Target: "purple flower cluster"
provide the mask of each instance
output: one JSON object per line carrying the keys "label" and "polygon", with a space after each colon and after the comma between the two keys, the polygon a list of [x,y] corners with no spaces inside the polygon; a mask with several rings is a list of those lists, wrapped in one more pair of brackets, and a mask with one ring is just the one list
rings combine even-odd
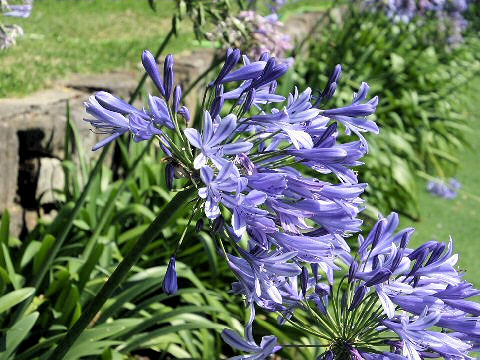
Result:
{"label": "purple flower cluster", "polygon": [[0,22],[0,50],[3,50],[8,48],[16,44],[16,39],[23,36],[24,33],[22,28],[18,25],[14,24],[10,25],[2,25]]}
{"label": "purple flower cluster", "polygon": [[[6,49],[16,44],[16,39],[23,36],[24,34],[23,28],[20,26],[15,24],[7,25],[3,25],[0,21],[0,50]],[[5,0],[0,0],[0,11],[4,16],[15,17],[20,17],[25,18],[30,16],[33,6],[33,0],[24,0],[24,5],[11,5]]]}
{"label": "purple flower cluster", "polygon": [[427,185],[427,191],[434,195],[448,199],[453,199],[457,197],[458,190],[461,188],[461,184],[456,178],[451,178],[448,183],[445,182],[439,179],[430,181]]}
{"label": "purple flower cluster", "polygon": [[385,11],[388,17],[396,21],[407,23],[418,17],[423,17],[427,15],[432,15],[440,20],[441,31],[449,34],[448,42],[453,44],[463,41],[462,32],[467,28],[467,22],[462,14],[468,9],[468,1],[466,0],[373,0],[367,0],[366,3],[367,8]]}
{"label": "purple flower cluster", "polygon": [[11,5],[5,0],[1,0],[1,4],[0,2],[2,12],[4,16],[26,18],[30,16],[33,9],[33,0],[24,0],[22,5]]}
{"label": "purple flower cluster", "polygon": [[207,38],[214,41],[219,41],[223,44],[241,49],[243,52],[254,58],[260,57],[263,53],[267,52],[279,59],[285,58],[287,52],[293,49],[293,45],[289,36],[285,32],[283,23],[279,21],[278,16],[274,13],[267,16],[263,16],[256,12],[250,10],[248,11],[243,11],[234,17],[232,16],[219,23],[214,32],[208,33]]}
{"label": "purple flower cluster", "polygon": [[[285,98],[276,93],[277,82],[288,70],[288,66],[264,52],[255,62],[242,55],[238,49],[228,49],[224,64],[217,77],[206,87],[199,128],[190,128],[190,110],[181,105],[182,93],[180,86],[174,87],[173,56],[166,56],[162,75],[151,53],[145,51],[141,60],[160,96],[149,95],[148,108],[138,109],[106,92],[99,92],[86,103],[86,110],[94,119],[87,119],[98,131],[108,136],[93,148],[98,149],[123,134],[130,134],[136,142],[156,137],[169,160],[166,173],[168,188],[175,188],[175,179],[181,177],[198,191],[197,207],[202,208],[219,248],[237,280],[232,285],[232,292],[243,297],[250,314],[243,337],[231,330],[224,330],[222,338],[234,348],[250,354],[233,359],[265,359],[281,348],[274,336],[265,336],[258,345],[251,332],[257,309],[279,313],[279,322],[305,329],[296,315],[296,311],[309,312],[315,320],[319,338],[328,342],[323,358],[340,358],[346,352],[357,359],[397,358],[418,359],[437,354],[453,359],[468,359],[467,353],[477,341],[477,305],[466,298],[477,294],[454,269],[457,256],[451,254],[451,246],[431,241],[415,250],[406,248],[413,229],[406,229],[394,235],[399,220],[395,214],[380,220],[365,240],[360,236],[358,258],[353,257],[346,238],[359,231],[362,223],[357,217],[362,208],[361,196],[367,184],[359,183],[354,169],[369,150],[363,132],[378,132],[377,124],[366,118],[375,112],[378,101],[376,97],[367,100],[369,88],[364,82],[350,104],[336,109],[320,109],[335,92],[342,69],[336,66],[324,90],[315,99],[309,87],[302,91],[295,90]],[[177,292],[175,253],[170,260],[162,289],[169,294]],[[380,343],[392,347],[391,354],[377,354],[371,347]],[[340,283],[334,281],[343,270],[342,264],[349,266],[349,272]],[[448,332],[435,331],[432,326],[445,328]],[[312,334],[316,327],[308,325]]]}
{"label": "purple flower cluster", "polygon": [[[368,332],[375,335],[369,341],[374,343],[378,340],[390,345],[392,353],[363,355],[365,359],[420,359],[441,357],[447,359],[474,359],[467,354],[478,347],[480,331],[480,304],[466,299],[479,295],[480,291],[473,289],[472,285],[462,280],[462,275],[455,268],[458,258],[453,252],[451,239],[448,244],[431,240],[415,249],[408,248],[408,244],[414,229],[408,228],[395,233],[399,222],[397,214],[392,214],[388,217],[380,219],[366,238],[359,236],[359,247],[358,258],[351,260],[348,278],[348,290],[353,294],[350,306],[361,316],[368,305],[375,304],[380,310],[373,325],[366,328],[356,335],[359,340]],[[360,346],[359,353],[363,353]]]}

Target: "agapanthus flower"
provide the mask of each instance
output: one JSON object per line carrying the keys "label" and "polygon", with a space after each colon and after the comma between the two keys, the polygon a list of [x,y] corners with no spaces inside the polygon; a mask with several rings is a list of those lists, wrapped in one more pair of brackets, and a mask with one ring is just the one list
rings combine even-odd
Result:
{"label": "agapanthus flower", "polygon": [[253,57],[258,57],[265,52],[269,52],[273,56],[282,59],[286,57],[287,52],[293,49],[293,45],[290,38],[285,32],[283,23],[279,21],[278,17],[274,11],[271,15],[264,16],[254,11],[251,10],[247,11],[241,11],[237,16],[231,16],[220,22],[214,31],[207,34],[207,38],[213,41],[220,41],[224,44],[240,48],[244,52]]}
{"label": "agapanthus flower", "polygon": [[3,50],[8,48],[16,44],[16,42],[17,38],[22,37],[24,33],[23,28],[18,25],[12,24],[14,25],[2,25],[0,22],[0,50]]}
{"label": "agapanthus flower", "polygon": [[[359,184],[352,168],[361,164],[360,160],[368,150],[365,141],[351,141],[347,136],[365,131],[377,131],[376,125],[365,118],[376,110],[377,98],[367,99],[368,87],[365,83],[351,104],[345,108],[326,110],[312,104],[313,98],[310,88],[300,91],[296,88],[286,97],[276,94],[277,82],[288,70],[288,65],[264,52],[255,62],[245,56],[239,66],[240,50],[229,49],[223,66],[217,78],[208,85],[207,92],[211,93],[202,110],[203,120],[200,128],[188,128],[182,118],[188,119],[190,112],[182,103],[180,87],[174,87],[173,58],[168,55],[162,78],[154,57],[147,51],[142,54],[142,62],[160,96],[148,95],[148,108],[138,109],[107,92],[99,92],[86,103],[87,112],[94,119],[86,119],[100,132],[108,136],[93,148],[99,148],[124,134],[130,134],[136,142],[156,137],[167,158],[166,180],[169,188],[175,189],[175,180],[181,176],[197,189],[199,195],[197,205],[212,222],[211,227],[220,241],[228,243],[236,254],[222,253],[239,282],[233,284],[233,292],[244,296],[251,311],[258,307],[268,311],[281,311],[290,315],[305,298],[305,292],[314,285],[311,279],[304,281],[306,272],[299,264],[310,263],[324,271],[329,282],[333,283],[333,274],[340,269],[336,262],[350,260],[349,247],[344,239],[360,229],[361,221],[356,217],[362,209],[361,195],[367,185]],[[276,349],[273,338],[266,339],[263,345],[257,346],[248,337],[250,351],[259,359]],[[176,288],[174,260],[170,260],[163,289],[170,294]],[[304,175],[305,171],[313,171],[320,175],[331,172],[338,180],[333,183]],[[336,123],[345,124],[347,142],[339,142],[340,131]],[[334,71],[332,83],[338,84],[339,66]],[[247,238],[247,246],[241,245],[240,238]],[[302,291],[298,290],[297,275],[302,285]]]}
{"label": "agapanthus flower", "polygon": [[386,218],[380,218],[366,238],[359,236],[359,250],[356,256],[344,260],[349,269],[333,287],[321,292],[315,291],[319,286],[319,279],[314,271],[310,281],[314,284],[297,307],[311,315],[311,323],[305,323],[304,316],[296,318],[290,314],[288,321],[301,327],[309,326],[310,332],[316,333],[327,348],[319,358],[323,359],[405,359],[412,360],[434,358],[457,359],[473,359],[470,354],[476,349],[480,327],[480,305],[468,298],[480,294],[472,285],[462,279],[462,274],[456,270],[457,255],[453,254],[452,241],[446,244],[435,241],[428,242],[415,249],[409,248],[408,244],[414,230],[409,228],[396,232],[399,222],[397,214],[392,214]]}
{"label": "agapanthus flower", "polygon": [[2,2],[1,6],[3,13],[4,16],[26,18],[30,16],[33,9],[33,0],[24,0],[22,4],[9,4],[5,1],[6,2]]}
{"label": "agapanthus flower", "polygon": [[[279,350],[275,336],[265,336],[259,346],[254,340],[252,327],[257,309],[279,313],[279,322],[309,327],[326,345],[323,358],[397,358],[416,359],[432,356],[466,359],[479,334],[477,305],[467,298],[478,293],[464,282],[455,267],[457,259],[452,247],[432,240],[414,250],[407,247],[413,230],[407,229],[394,233],[399,224],[396,214],[380,219],[367,237],[359,236],[358,255],[353,254],[346,240],[360,230],[361,221],[357,216],[363,208],[362,194],[367,184],[358,183],[354,170],[369,149],[361,133],[378,131],[376,124],[367,117],[375,112],[378,98],[368,99],[368,85],[363,84],[351,104],[337,109],[318,108],[325,102],[315,102],[310,89],[292,91],[283,101],[276,97],[277,81],[288,69],[288,65],[278,62],[268,54],[262,54],[256,62],[245,57],[239,66],[240,51],[229,49],[218,78],[207,85],[202,111],[203,123],[197,128],[189,128],[183,119],[189,112],[183,104],[179,88],[174,86],[173,57],[169,56],[162,78],[153,56],[147,52],[143,54],[143,63],[161,97],[150,95],[148,109],[138,109],[111,95],[100,91],[86,103],[87,111],[94,119],[87,120],[100,132],[109,135],[94,148],[100,147],[123,134],[129,134],[138,142],[156,137],[167,161],[166,176],[168,187],[175,190],[177,179],[182,178],[182,186],[195,191],[198,195],[192,216],[210,220],[210,230],[219,244],[219,251],[237,279],[232,285],[232,293],[242,296],[251,315],[246,325],[245,338],[229,330],[224,331],[223,338],[233,347],[250,354],[235,359],[264,359]],[[173,293],[177,290],[174,254],[170,261],[164,281],[164,292]],[[340,70],[337,66],[328,84],[338,84]],[[299,324],[306,312],[312,316],[312,324]],[[255,97],[264,91],[269,93],[256,103]]]}
{"label": "agapanthus flower", "polygon": [[388,17],[397,22],[409,23],[427,16],[431,16],[435,17],[439,25],[440,32],[448,33],[447,40],[450,44],[457,44],[463,41],[462,32],[467,28],[467,22],[463,15],[468,9],[468,2],[465,0],[365,0],[363,5],[366,9],[376,11],[384,11]]}
{"label": "agapanthus flower", "polygon": [[448,183],[440,179],[429,181],[427,185],[427,191],[434,195],[448,199],[453,199],[457,197],[458,190],[461,188],[461,184],[456,178],[451,178]]}

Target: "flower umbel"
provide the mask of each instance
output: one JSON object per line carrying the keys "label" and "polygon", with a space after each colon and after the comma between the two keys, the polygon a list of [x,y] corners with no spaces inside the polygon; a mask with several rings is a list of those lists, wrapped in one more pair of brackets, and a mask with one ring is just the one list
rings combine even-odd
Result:
{"label": "flower umbel", "polygon": [[[336,109],[323,109],[324,103],[335,94],[342,67],[336,66],[324,92],[315,100],[309,88],[299,91],[295,88],[286,98],[276,93],[278,80],[288,71],[288,66],[264,52],[255,62],[244,56],[240,66],[240,50],[229,49],[218,77],[206,87],[202,110],[203,123],[198,128],[188,127],[191,112],[182,104],[182,90],[174,85],[173,56],[166,56],[163,78],[154,59],[147,51],[142,56],[143,63],[161,97],[149,95],[148,108],[138,109],[107,93],[98,93],[86,103],[87,111],[94,118],[88,120],[98,131],[108,136],[94,147],[99,148],[123,134],[130,134],[136,142],[156,138],[165,156],[167,185],[174,192],[179,185],[195,190],[199,195],[187,227],[198,217],[210,220],[209,228],[217,243],[219,251],[238,280],[232,284],[232,292],[243,297],[251,315],[246,325],[244,338],[230,330],[224,330],[223,339],[234,348],[251,354],[236,359],[264,359],[280,349],[274,336],[264,336],[259,346],[253,337],[252,330],[256,309],[279,313],[279,321],[317,335],[323,358],[355,359],[396,358],[416,359],[432,355],[468,359],[469,344],[477,335],[477,307],[466,299],[476,293],[454,268],[456,261],[451,245],[431,242],[414,250],[406,247],[413,229],[406,229],[394,234],[399,222],[395,214],[381,219],[365,239],[359,235],[359,255],[354,257],[345,239],[360,231],[361,220],[357,218],[363,203],[360,197],[367,185],[358,182],[355,169],[369,149],[362,133],[379,131],[377,125],[367,117],[375,112],[379,100],[375,97],[368,99],[369,86],[363,83],[350,105]],[[172,295],[177,291],[175,256],[171,257],[162,288]],[[305,324],[297,312],[308,313],[314,324]],[[177,254],[186,232],[186,228],[174,253]],[[438,332],[431,327],[443,327],[447,333]]]}

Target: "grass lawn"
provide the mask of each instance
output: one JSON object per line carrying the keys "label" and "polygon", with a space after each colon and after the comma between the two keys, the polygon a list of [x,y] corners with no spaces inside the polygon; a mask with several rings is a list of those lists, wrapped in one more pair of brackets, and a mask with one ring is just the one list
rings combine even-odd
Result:
{"label": "grass lawn", "polygon": [[471,129],[470,136],[471,149],[466,149],[460,157],[461,163],[457,176],[463,186],[455,200],[449,200],[433,196],[425,191],[421,191],[420,204],[421,222],[413,223],[403,220],[402,225],[416,227],[416,233],[412,245],[419,245],[424,242],[433,239],[441,241],[448,241],[450,234],[454,240],[454,251],[460,255],[459,267],[467,270],[465,279],[480,287],[480,241],[477,237],[480,232],[480,130],[480,77],[474,79],[468,89],[465,89],[465,96],[460,99],[459,104],[470,117],[470,123]]}
{"label": "grass lawn", "polygon": [[[148,49],[155,51],[170,28],[171,16],[175,9],[175,0],[157,0],[157,12],[151,11],[147,0],[36,0],[32,16],[26,19],[10,18],[1,18],[5,24],[15,23],[21,25],[25,32],[24,38],[18,40],[17,45],[0,53],[0,97],[21,96],[51,85],[54,81],[71,73],[96,73],[139,68],[141,50]],[[202,45],[193,36],[191,26],[184,20],[179,36],[170,42],[167,51],[174,53]],[[328,5],[328,0],[301,0],[293,5],[289,5],[282,9],[282,14],[321,9]],[[202,46],[212,46],[205,42]]]}
{"label": "grass lawn", "polygon": [[[1,19],[6,23],[16,23],[24,27],[25,37],[19,40],[16,46],[0,53],[0,97],[22,95],[48,86],[54,80],[74,72],[95,73],[114,70],[135,68],[139,62],[139,56],[144,48],[155,49],[162,40],[162,36],[168,32],[170,24],[170,18],[175,6],[173,1],[162,0],[156,13],[149,8],[147,1],[129,0],[39,0],[35,2],[32,16],[26,19],[8,18]],[[168,51],[178,51],[192,46],[193,37],[184,35],[174,41]]]}

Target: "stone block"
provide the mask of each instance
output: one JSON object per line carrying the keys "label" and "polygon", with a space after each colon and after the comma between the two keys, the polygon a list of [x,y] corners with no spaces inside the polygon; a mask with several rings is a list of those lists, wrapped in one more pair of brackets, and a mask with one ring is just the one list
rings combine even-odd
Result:
{"label": "stone block", "polygon": [[17,190],[17,179],[19,159],[18,156],[18,142],[17,137],[13,129],[6,124],[7,123],[0,122],[0,168],[2,169],[2,173],[0,176],[0,213],[11,206],[14,202]]}
{"label": "stone block", "polygon": [[60,160],[53,158],[39,158],[39,170],[36,191],[36,198],[39,204],[44,204],[55,203],[57,199],[55,192],[55,190],[62,190],[65,184],[65,180],[63,168]]}

